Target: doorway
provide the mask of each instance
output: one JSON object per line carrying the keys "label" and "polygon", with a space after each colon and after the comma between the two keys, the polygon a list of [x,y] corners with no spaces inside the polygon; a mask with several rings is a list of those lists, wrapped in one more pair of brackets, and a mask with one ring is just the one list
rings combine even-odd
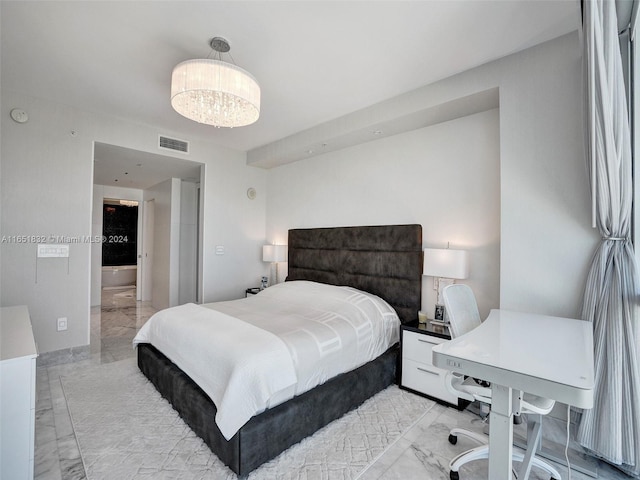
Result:
{"label": "doorway", "polygon": [[[158,226],[166,224],[166,197],[161,198],[162,208],[159,209],[156,188],[169,182],[192,182],[200,186],[204,165],[186,159],[140,151],[118,146],[94,142],[94,217],[92,235],[103,235],[101,209],[104,198],[134,198],[138,200],[138,235],[137,242],[136,299],[140,301],[152,301],[154,293],[153,285],[167,284],[172,280],[170,274],[164,268],[157,267],[153,253],[156,248],[163,247],[166,251],[169,236],[158,233]],[[98,244],[92,248],[91,297],[91,306],[101,305],[102,276],[102,250]],[[201,258],[196,248],[195,268],[190,269],[195,277],[189,281],[199,289],[201,270]],[[201,242],[202,229],[198,226],[202,215],[196,215],[197,242]],[[198,188],[197,204],[202,205],[201,198],[204,193],[204,188]]]}
{"label": "doorway", "polygon": [[102,254],[101,285],[103,290],[119,290],[114,295],[138,298],[137,276],[138,266],[138,254],[137,250],[138,238],[138,201],[105,198],[103,202],[102,217]]}

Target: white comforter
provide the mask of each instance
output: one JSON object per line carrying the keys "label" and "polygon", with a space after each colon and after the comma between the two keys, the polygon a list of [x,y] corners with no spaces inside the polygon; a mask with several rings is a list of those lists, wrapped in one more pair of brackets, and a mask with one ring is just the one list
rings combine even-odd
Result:
{"label": "white comforter", "polygon": [[394,310],[379,297],[348,287],[339,287],[304,281],[295,281],[276,285],[246,299],[201,305],[188,304],[158,312],[146,323],[135,338],[133,343],[151,343],[183,370],[208,394],[217,407],[216,424],[228,440],[254,415],[312,388],[339,374],[358,367],[382,354],[399,339],[399,320]]}

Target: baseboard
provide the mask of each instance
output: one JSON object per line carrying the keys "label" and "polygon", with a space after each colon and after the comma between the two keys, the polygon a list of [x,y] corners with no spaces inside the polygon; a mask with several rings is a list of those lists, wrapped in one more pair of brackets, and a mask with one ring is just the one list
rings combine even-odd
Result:
{"label": "baseboard", "polygon": [[63,364],[70,363],[90,358],[91,353],[90,350],[90,345],[83,345],[85,346],[80,346],[43,353],[38,355],[37,362],[38,367],[44,366],[45,367]]}

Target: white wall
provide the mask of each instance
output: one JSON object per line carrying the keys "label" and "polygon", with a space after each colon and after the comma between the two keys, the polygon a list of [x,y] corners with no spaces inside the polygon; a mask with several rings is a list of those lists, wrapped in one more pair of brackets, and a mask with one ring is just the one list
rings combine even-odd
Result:
{"label": "white wall", "polygon": [[[185,138],[181,133],[159,131],[153,127],[129,123],[122,119],[84,111],[3,89],[1,93],[0,131],[2,136],[0,174],[2,202],[0,233],[7,236],[18,235],[37,236],[63,235],[73,237],[90,236],[92,231],[93,145],[95,141],[163,155],[156,146],[159,133]],[[204,195],[202,219],[203,277],[201,282],[204,301],[223,300],[242,297],[245,288],[256,283],[264,268],[259,253],[264,240],[266,171],[246,165],[245,153],[219,147],[209,141],[187,138],[191,142],[189,159],[206,165],[202,184]],[[3,243],[0,247],[2,262],[0,269],[0,305],[5,306],[24,304],[29,306],[36,340],[41,353],[89,344],[91,265],[90,243],[71,243],[69,262],[64,259],[41,259],[36,263],[36,241],[24,243]],[[29,123],[18,124],[10,120],[9,111],[17,106],[29,112]],[[68,331],[56,332],[56,317],[68,317]],[[226,245],[228,254],[220,257],[214,254],[214,245]],[[259,193],[255,201],[246,198],[246,189],[253,186]]]}
{"label": "white wall", "polygon": [[152,282],[152,292],[151,303],[153,307],[159,310],[178,304],[178,278],[179,256],[180,189],[181,185],[180,180],[173,178],[160,183],[144,191],[144,201],[154,200],[153,251],[153,269],[151,274]]}
{"label": "white wall", "polygon": [[[499,287],[499,304],[501,308],[572,317],[579,315],[587,269],[598,239],[598,233],[590,228],[590,204],[587,171],[583,150],[580,43],[576,32],[410,92],[335,121],[350,124],[363,119],[407,115],[493,88],[499,88],[499,142],[500,252],[499,261],[479,252],[471,256],[482,260],[482,266],[475,265],[468,283],[480,282],[476,275],[487,275],[495,284],[481,287],[491,293]],[[374,141],[371,148],[361,146],[278,168],[269,172],[268,241],[275,241],[285,228],[296,226],[327,226],[345,224],[398,223],[408,218],[419,218],[418,205],[430,202],[428,190],[405,192],[405,184],[412,184],[411,172],[417,172],[415,154],[407,151],[401,140],[387,142]],[[425,241],[474,242],[471,238],[455,237],[456,225],[463,225],[465,220],[455,205],[440,201],[441,217],[424,219]],[[387,178],[395,195],[379,193],[387,202],[375,200],[374,193],[365,186],[364,177],[378,186]],[[451,152],[436,160],[444,164],[458,161],[455,149],[460,140],[454,140]],[[451,179],[440,166],[434,166],[435,182],[449,183]],[[451,229],[451,233],[435,238],[431,236],[433,229]],[[498,298],[489,295],[484,306],[496,304]],[[316,132],[318,141],[323,140],[320,126]],[[394,171],[389,165],[394,162],[399,166]],[[313,132],[305,131],[307,142]],[[499,268],[499,276],[489,272]]]}
{"label": "white wall", "polygon": [[[481,311],[485,313],[499,305],[499,233],[500,229],[499,138],[499,110],[490,111],[360,145],[269,170],[267,213],[269,238],[286,241],[287,229],[327,226],[396,224],[416,223],[423,225],[423,246],[445,248],[450,241],[451,247],[470,250],[471,276],[466,282],[474,289]],[[435,300],[433,279],[424,277],[423,282],[423,307],[432,319]]]}
{"label": "white wall", "polygon": [[180,216],[179,277],[179,297],[178,304],[184,304],[190,302],[194,303],[197,302],[196,280],[197,268],[197,200],[198,191],[195,183],[182,180],[181,185]]}
{"label": "white wall", "polygon": [[491,73],[493,82],[500,84],[501,139],[501,307],[509,309],[572,317],[579,316],[588,267],[599,238],[598,232],[590,228],[590,197],[583,145],[582,93],[580,44],[578,34],[574,33],[496,62],[467,75],[466,82],[485,81],[484,75]]}
{"label": "white wall", "polygon": [[[208,302],[244,297],[246,287],[260,286],[260,277],[269,269],[262,261],[262,246],[265,242],[266,171],[258,168],[246,166],[245,160],[240,162],[232,159],[217,163],[215,168],[206,167],[206,188],[215,191],[215,197],[206,194],[201,214],[209,224],[215,226],[203,245],[203,250],[208,259],[203,268],[205,288],[202,300]],[[248,199],[247,190],[251,187],[256,188],[256,199]],[[215,255],[215,246],[224,246],[225,255]],[[223,197],[223,202],[215,200]]]}

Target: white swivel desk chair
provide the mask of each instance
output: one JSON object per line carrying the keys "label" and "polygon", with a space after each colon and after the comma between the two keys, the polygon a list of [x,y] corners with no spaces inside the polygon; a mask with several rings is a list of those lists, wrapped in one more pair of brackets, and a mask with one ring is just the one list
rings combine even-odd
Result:
{"label": "white swivel desk chair", "polygon": [[[536,466],[550,474],[552,480],[561,480],[561,476],[553,466],[537,457],[533,456],[540,438],[541,416],[550,412],[556,401],[524,393],[520,412],[527,414],[530,421],[535,423],[528,440],[527,452],[513,451],[512,460],[523,462],[524,469],[518,475],[519,480],[524,480],[528,478],[531,465]],[[445,287],[442,292],[445,306],[445,311],[450,323],[449,328],[453,339],[481,325],[481,320],[474,295],[469,286],[462,284],[453,284]],[[480,443],[480,446],[464,452],[452,459],[450,463],[450,480],[459,480],[459,469],[462,465],[475,460],[488,458],[489,448],[487,436],[459,428],[455,428],[450,431],[449,442],[456,445],[458,435],[463,435]],[[491,388],[480,384],[477,380],[454,373],[448,373],[448,386],[453,393],[462,398],[471,401],[476,401],[491,405]]]}

